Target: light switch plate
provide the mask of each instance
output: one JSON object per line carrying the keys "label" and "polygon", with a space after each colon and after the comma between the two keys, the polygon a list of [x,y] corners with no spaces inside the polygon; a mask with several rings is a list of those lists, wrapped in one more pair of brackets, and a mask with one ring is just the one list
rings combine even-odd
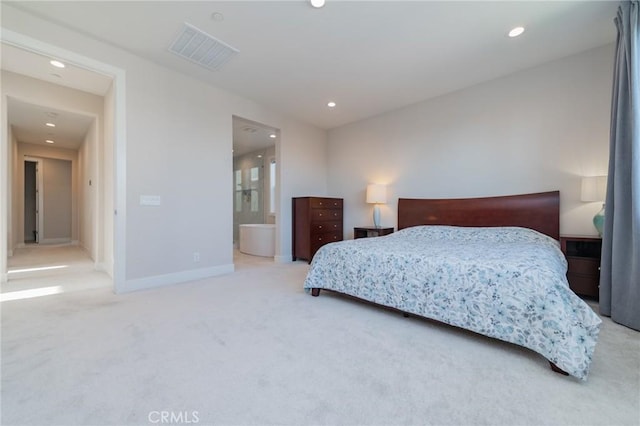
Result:
{"label": "light switch plate", "polygon": [[159,206],[161,203],[161,196],[157,195],[141,195],[140,198],[140,205],[151,206]]}

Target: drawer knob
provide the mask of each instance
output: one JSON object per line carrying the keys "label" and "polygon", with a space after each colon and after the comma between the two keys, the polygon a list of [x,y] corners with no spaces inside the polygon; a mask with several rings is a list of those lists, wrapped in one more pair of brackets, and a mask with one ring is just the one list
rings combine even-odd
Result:
{"label": "drawer knob", "polygon": [[322,241],[322,237],[320,237],[319,236],[318,241]]}
{"label": "drawer knob", "polygon": [[322,225],[319,225],[318,228],[321,229],[322,229]]}
{"label": "drawer knob", "polygon": [[322,205],[324,203],[320,202],[319,201],[319,205]]}
{"label": "drawer knob", "polygon": [[322,216],[324,214],[320,213],[319,212],[319,216]]}

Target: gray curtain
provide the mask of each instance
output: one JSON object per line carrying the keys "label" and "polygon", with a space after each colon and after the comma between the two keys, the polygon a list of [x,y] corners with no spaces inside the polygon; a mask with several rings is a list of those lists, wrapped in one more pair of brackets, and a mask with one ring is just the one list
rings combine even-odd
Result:
{"label": "gray curtain", "polygon": [[600,285],[600,313],[611,317],[614,321],[640,331],[640,125],[639,12],[639,2],[635,0],[621,2],[615,21],[618,32],[613,82],[610,139],[610,149],[604,230]]}

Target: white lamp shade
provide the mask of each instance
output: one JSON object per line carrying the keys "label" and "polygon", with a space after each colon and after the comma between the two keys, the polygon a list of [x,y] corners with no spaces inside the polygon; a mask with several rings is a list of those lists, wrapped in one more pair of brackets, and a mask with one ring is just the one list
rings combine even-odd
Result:
{"label": "white lamp shade", "polygon": [[592,176],[588,177],[582,177],[581,197],[581,201],[586,202],[602,202],[605,200],[606,196],[607,176]]}
{"label": "white lamp shade", "polygon": [[367,186],[366,197],[366,202],[376,204],[385,204],[387,201],[386,190],[386,186],[381,184],[370,184]]}

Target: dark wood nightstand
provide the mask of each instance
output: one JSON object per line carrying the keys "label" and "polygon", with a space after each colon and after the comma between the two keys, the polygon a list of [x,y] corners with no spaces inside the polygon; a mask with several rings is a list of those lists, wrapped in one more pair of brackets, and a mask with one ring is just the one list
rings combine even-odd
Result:
{"label": "dark wood nightstand", "polygon": [[561,248],[567,259],[568,263],[568,267],[567,278],[571,289],[577,294],[595,299],[599,299],[599,289],[600,267],[602,242],[601,237],[560,236]]}
{"label": "dark wood nightstand", "polygon": [[382,228],[384,227],[375,228],[377,227],[354,227],[354,239],[362,238],[375,237],[391,234],[395,231],[393,227]]}

